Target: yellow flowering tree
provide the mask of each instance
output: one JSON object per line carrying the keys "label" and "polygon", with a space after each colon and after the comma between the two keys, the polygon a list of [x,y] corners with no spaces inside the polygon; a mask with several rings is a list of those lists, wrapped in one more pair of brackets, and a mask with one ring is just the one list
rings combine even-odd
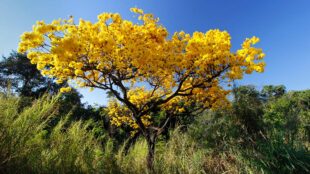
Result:
{"label": "yellow flowering tree", "polygon": [[[139,130],[148,142],[149,151],[147,159],[150,168],[152,164],[156,139],[167,124],[169,117],[157,126],[153,124],[152,111],[160,109],[175,112],[184,112],[184,105],[194,104],[202,109],[224,106],[227,104],[226,96],[229,92],[220,85],[236,79],[241,79],[245,73],[250,74],[254,71],[263,72],[265,63],[260,60],[265,56],[261,49],[253,47],[259,40],[256,36],[244,41],[240,49],[235,52],[231,51],[230,35],[225,31],[221,31],[217,29],[210,30],[205,33],[195,32],[191,35],[181,31],[169,36],[166,28],[158,23],[159,19],[150,14],[146,14],[140,9],[134,8],[130,10],[138,17],[139,21],[135,23],[124,19],[117,13],[105,13],[98,15],[98,21],[94,23],[81,19],[76,23],[73,18],[66,20],[59,19],[47,24],[42,21],[37,22],[32,31],[23,33],[19,46],[19,52],[27,52],[28,57],[37,67],[43,75],[56,78],[57,82],[72,81],[80,87],[97,88],[110,91],[114,96],[116,100],[112,100],[109,104],[108,110],[112,118],[112,123],[118,125],[125,123]],[[62,92],[70,91],[70,88],[62,88]],[[183,106],[178,105],[182,100]]]}

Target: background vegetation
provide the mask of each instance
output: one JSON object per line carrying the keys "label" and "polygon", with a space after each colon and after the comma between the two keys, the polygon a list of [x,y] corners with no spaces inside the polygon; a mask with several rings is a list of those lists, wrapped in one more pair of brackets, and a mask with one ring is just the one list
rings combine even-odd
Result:
{"label": "background vegetation", "polygon": [[[31,65],[26,58],[22,68],[15,68],[20,66],[23,55],[13,53],[10,57],[3,59],[0,63],[0,80],[1,84],[0,107],[0,173],[150,173],[146,168],[147,143],[138,133],[133,136],[130,135],[130,127],[123,127],[117,129],[109,124],[110,120],[102,107],[87,106],[80,101],[81,96],[76,90],[66,94],[57,94],[58,87],[52,80],[48,83],[44,77],[31,71]],[[207,110],[193,120],[184,114],[172,120],[169,125],[171,129],[160,136],[156,146],[156,153],[153,173],[310,173],[310,90],[298,91],[286,91],[284,86],[264,86],[260,91],[253,86],[235,86],[232,95],[232,104],[230,108],[223,110]],[[26,72],[30,72],[28,76]]]}

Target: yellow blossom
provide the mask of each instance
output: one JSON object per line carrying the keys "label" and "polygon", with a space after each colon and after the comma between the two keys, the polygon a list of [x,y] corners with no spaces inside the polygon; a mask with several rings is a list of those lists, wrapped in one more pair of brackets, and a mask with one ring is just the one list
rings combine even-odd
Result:
{"label": "yellow blossom", "polygon": [[61,94],[62,93],[66,93],[71,91],[71,87],[64,87],[60,89]]}
{"label": "yellow blossom", "polygon": [[[222,87],[220,82],[230,82],[236,79],[242,79],[245,73],[264,72],[265,64],[262,59],[266,56],[261,49],[254,46],[260,39],[256,37],[248,38],[241,44],[241,48],[232,52],[231,37],[228,32],[215,29],[204,32],[185,33],[184,31],[174,33],[169,36],[167,29],[159,23],[159,19],[152,14],[146,13],[142,10],[137,8],[131,8],[132,13],[136,13],[141,22],[136,23],[123,19],[119,13],[103,13],[98,15],[98,21],[92,22],[81,19],[75,24],[73,16],[68,20],[58,19],[49,24],[42,21],[37,22],[33,27],[32,31],[23,33],[19,45],[18,52],[27,53],[28,58],[45,75],[56,78],[57,84],[74,79],[79,87],[96,87],[112,91],[123,103],[112,101],[107,108],[112,124],[119,126],[126,124],[135,129],[140,128],[134,119],[139,119],[146,127],[153,124],[151,112],[155,107],[153,103],[161,109],[171,113],[182,113],[193,103],[204,108],[215,108],[228,106],[227,96],[230,91]],[[71,87],[61,88],[61,92],[69,92]]]}

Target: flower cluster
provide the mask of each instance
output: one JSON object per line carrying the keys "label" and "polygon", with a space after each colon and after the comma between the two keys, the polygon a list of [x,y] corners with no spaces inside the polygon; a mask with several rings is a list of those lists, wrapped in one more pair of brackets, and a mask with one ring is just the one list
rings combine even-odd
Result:
{"label": "flower cluster", "polygon": [[[65,20],[60,19],[47,24],[42,21],[36,23],[31,32],[25,32],[21,37],[18,52],[27,52],[28,57],[44,75],[56,78],[58,83],[70,80],[74,80],[79,87],[96,87],[109,90],[114,86],[118,86],[130,102],[141,112],[148,110],[150,102],[154,102],[166,109],[173,108],[182,113],[184,109],[176,107],[179,101],[194,101],[210,108],[227,105],[226,95],[230,92],[221,87],[221,82],[225,81],[229,83],[233,80],[242,78],[245,73],[250,74],[255,71],[263,73],[265,64],[262,60],[264,56],[262,49],[253,47],[259,40],[256,36],[245,40],[240,49],[235,52],[231,52],[231,38],[228,32],[215,29],[204,32],[196,32],[189,34],[182,31],[176,32],[168,37],[168,30],[159,23],[159,19],[137,8],[133,8],[130,10],[138,16],[139,22],[135,23],[124,19],[118,13],[105,13],[98,15],[98,21],[94,23],[81,19],[77,22],[72,18]],[[122,105],[112,102],[109,111],[118,126],[121,121],[135,126],[130,114],[126,116],[119,114],[129,112]],[[150,124],[147,113],[144,120],[146,125]],[[68,92],[70,88],[64,88],[61,92]],[[123,112],[118,112],[115,108],[122,108]],[[140,87],[147,84],[145,89]],[[160,100],[167,101],[161,104]]]}
{"label": "flower cluster", "polygon": [[[123,105],[120,104],[117,100],[113,99],[111,100],[110,100],[106,109],[108,115],[111,119],[111,124],[119,127],[120,126],[124,124],[125,125],[127,125],[134,129],[138,129],[139,128],[138,126],[132,117],[132,113],[131,112],[128,108]],[[145,127],[149,126],[151,123],[151,116],[149,115],[143,115],[141,118],[141,120]]]}

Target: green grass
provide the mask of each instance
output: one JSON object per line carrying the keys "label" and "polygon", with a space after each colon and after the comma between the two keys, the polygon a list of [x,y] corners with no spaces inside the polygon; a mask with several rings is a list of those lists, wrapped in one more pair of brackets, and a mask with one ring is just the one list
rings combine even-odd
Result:
{"label": "green grass", "polygon": [[114,172],[110,158],[112,152],[105,152],[108,148],[104,149],[100,142],[96,140],[91,128],[94,122],[90,121],[84,122],[80,121],[70,122],[68,120],[69,115],[62,116],[56,126],[51,127],[51,121],[55,120],[56,116],[60,117],[57,113],[57,103],[58,97],[49,97],[45,96],[42,98],[33,102],[32,106],[25,108],[20,112],[17,112],[18,108],[19,99],[11,96],[0,96],[0,121],[0,155],[1,173],[81,173]]}
{"label": "green grass", "polygon": [[[33,101],[32,105],[23,109],[19,108],[20,98],[12,96],[0,95],[0,173],[134,173],[150,173],[146,167],[147,144],[144,139],[138,139],[135,144],[130,147],[129,151],[125,153],[125,145],[119,144],[105,133],[98,137],[98,124],[91,120],[72,121],[69,114],[60,116],[58,110],[59,97],[44,96],[37,100]],[[196,123],[190,126],[187,132],[183,132],[178,128],[170,132],[171,138],[167,141],[159,140],[156,146],[156,152],[154,164],[154,173],[162,174],[177,173],[183,174],[214,173],[308,173],[310,166],[310,158],[309,151],[304,148],[298,148],[273,137],[267,141],[258,141],[250,145],[244,143],[247,134],[243,134],[241,126],[236,126],[231,117],[222,112],[222,116],[209,114],[205,114],[198,118]]]}

